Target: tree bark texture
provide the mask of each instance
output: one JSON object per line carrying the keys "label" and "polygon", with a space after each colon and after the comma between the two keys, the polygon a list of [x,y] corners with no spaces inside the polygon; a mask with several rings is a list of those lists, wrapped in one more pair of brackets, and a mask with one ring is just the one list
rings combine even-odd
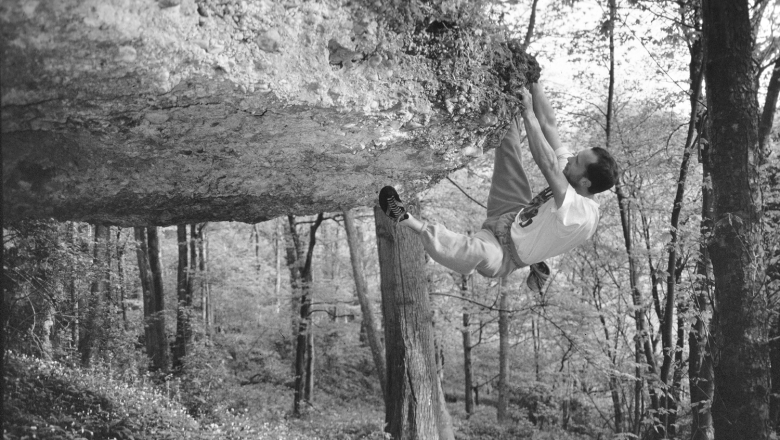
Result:
{"label": "tree bark texture", "polygon": [[151,311],[149,321],[153,331],[156,348],[152,360],[152,366],[153,370],[158,371],[167,372],[169,363],[169,348],[165,328],[165,319],[164,292],[162,274],[161,257],[157,227],[148,227],[147,233],[148,259],[152,282]]}
{"label": "tree bark texture", "polygon": [[[197,245],[200,239],[198,225],[194,223],[189,225],[190,239],[188,243],[189,249],[189,255],[188,284],[187,288],[188,292],[191,310],[190,311],[190,321],[195,316],[192,308],[195,302],[196,288],[196,284],[200,277],[198,273],[198,249]],[[192,329],[192,322],[189,323]]]}
{"label": "tree bark texture", "polygon": [[[468,415],[472,414],[474,410],[473,381],[472,360],[472,347],[470,327],[470,313],[464,311],[462,315],[462,335],[464,359],[464,392],[465,410]],[[466,297],[468,293],[470,276],[462,275],[461,284],[461,296]]]}
{"label": "tree bark texture", "polygon": [[692,303],[695,315],[695,320],[689,333],[689,367],[688,371],[692,419],[691,426],[691,440],[712,440],[714,433],[711,405],[714,392],[712,349],[713,338],[711,332],[713,288],[712,277],[712,268],[706,242],[706,238],[712,231],[712,195],[708,149],[706,142],[701,150],[703,172],[702,177],[702,205],[701,212],[699,256],[696,271],[698,277]]}
{"label": "tree bark texture", "polygon": [[315,358],[314,335],[314,329],[310,311],[309,320],[309,324],[307,328],[306,338],[305,359],[305,374],[303,400],[311,405],[313,402],[314,392],[313,394],[315,377],[314,374]]}
{"label": "tree bark texture", "polygon": [[[71,343],[71,348],[77,349],[79,342],[79,296],[77,290],[77,275],[76,268],[72,267],[69,276],[69,294],[72,311],[71,313],[72,317],[70,321]],[[79,228],[75,222],[71,222],[69,231],[70,233],[70,243],[74,252],[79,246],[79,242],[82,241],[79,235]]]}
{"label": "tree bark texture", "polygon": [[769,439],[769,401],[768,304],[766,290],[762,284],[764,271],[761,229],[762,203],[757,167],[760,163],[756,69],[752,56],[754,45],[748,0],[710,0],[703,2],[703,22],[709,121],[708,131],[709,137],[713,195],[713,232],[708,245],[715,275],[716,319],[713,353],[716,390],[712,408],[716,439]]}
{"label": "tree bark texture", "polygon": [[[618,369],[617,362],[617,347],[613,347],[611,340],[610,332],[602,306],[603,303],[601,295],[601,282],[598,276],[598,272],[594,271],[595,279],[595,284],[591,293],[605,337],[605,341],[606,353],[610,363],[609,382],[608,382],[614,415],[614,425],[615,433],[623,433],[624,421],[621,398],[620,397],[620,386],[617,374]],[[583,279],[586,273],[582,273]]]}
{"label": "tree bark texture", "polygon": [[280,217],[276,222],[274,230],[275,254],[275,280],[274,293],[276,300],[276,312],[277,314],[281,312],[281,283],[282,279],[281,275],[282,253],[282,246],[284,242],[283,221]]}
{"label": "tree bark texture", "polygon": [[177,276],[177,317],[176,336],[173,355],[172,364],[174,370],[179,371],[184,367],[184,358],[186,357],[191,340],[191,325],[189,317],[190,309],[192,303],[189,291],[189,264],[188,260],[189,252],[187,233],[187,225],[181,223],[177,228],[178,259]]}
{"label": "tree bark texture", "polygon": [[374,362],[383,395],[386,396],[386,373],[385,369],[384,348],[368,295],[368,289],[363,268],[362,244],[359,239],[354,219],[354,212],[346,208],[343,212],[344,216],[344,225],[346,232],[357,295],[361,310],[366,334]]}
{"label": "tree bark texture", "polygon": [[81,363],[83,367],[90,367],[95,341],[100,337],[102,327],[101,320],[106,315],[106,297],[108,289],[105,269],[108,263],[105,258],[110,237],[110,228],[103,225],[94,225],[93,260],[94,278],[91,284],[87,309],[83,311],[85,317],[83,329],[79,342],[79,350],[81,357]]}
{"label": "tree bark texture", "polygon": [[780,91],[780,57],[778,57],[773,66],[773,70],[767,88],[767,94],[761,115],[759,127],[759,140],[761,163],[765,163],[771,152],[768,148],[768,141],[772,130],[774,118],[776,111],[776,105]]}
{"label": "tree bark texture", "polygon": [[[652,381],[657,374],[657,368],[648,331],[642,304],[641,292],[638,287],[638,263],[633,246],[631,220],[630,202],[624,195],[621,183],[617,181],[615,190],[617,194],[625,245],[629,261],[629,277],[633,302],[635,307],[636,339],[635,349],[637,353],[641,350],[643,351]],[[609,76],[605,130],[606,150],[611,150],[612,128],[612,120],[614,116],[614,97],[615,63],[614,32],[616,21],[617,9],[616,0],[609,0]],[[650,389],[653,409],[658,410],[658,400],[651,384]],[[641,390],[642,379],[638,374],[636,387],[637,395]],[[640,425],[636,423],[637,434]],[[642,373],[638,368],[637,373]]]}
{"label": "tree bark texture", "polygon": [[160,345],[156,338],[156,329],[154,323],[153,286],[151,273],[151,269],[149,264],[147,240],[146,228],[142,227],[135,227],[134,232],[137,262],[142,289],[144,321],[144,328],[146,353],[150,360],[150,370],[155,371],[163,368],[159,361],[164,357],[159,353]]}
{"label": "tree bark texture", "polygon": [[380,268],[383,315],[385,319],[385,333],[387,366],[386,425],[385,431],[397,440],[429,440],[454,438],[447,411],[443,401],[436,369],[431,308],[427,292],[424,252],[419,237],[409,229],[398,225],[383,214],[377,205],[374,210]]}
{"label": "tree bark texture", "polygon": [[206,232],[205,228],[207,223],[198,224],[198,239],[197,243],[198,261],[202,314],[202,318],[207,336],[211,334],[212,312],[212,307],[208,274],[207,249]]}
{"label": "tree bark texture", "polygon": [[120,242],[121,228],[117,228],[116,239],[116,249],[118,285],[119,289],[119,303],[121,310],[123,325],[126,330],[128,326],[126,301],[125,270],[125,244]]}
{"label": "tree bark texture", "polygon": [[295,217],[288,214],[288,224],[285,230],[286,261],[290,274],[291,296],[291,332],[293,340],[297,337],[299,328],[300,302],[302,295],[301,291],[303,282],[301,278],[301,272],[304,264],[303,255],[303,251],[299,235],[295,226]]}
{"label": "tree bark texture", "polygon": [[509,351],[509,330],[510,316],[508,311],[509,297],[509,292],[506,286],[506,278],[501,278],[499,284],[500,291],[499,330],[499,365],[498,388],[497,419],[498,423],[503,423],[507,422],[508,416],[508,401]]}
{"label": "tree bark texture", "polygon": [[[293,411],[294,415],[298,416],[302,415],[302,404],[311,402],[311,391],[313,383],[313,376],[312,372],[313,366],[313,332],[311,314],[312,261],[316,240],[316,233],[323,220],[323,214],[320,213],[314,223],[310,228],[308,248],[304,264],[297,269],[300,282],[300,292],[298,329],[296,339],[296,354],[294,366],[295,372],[295,381]],[[294,219],[290,215],[290,230],[294,237],[298,236],[295,227]]]}
{"label": "tree bark texture", "polygon": [[[638,256],[633,244],[632,230],[631,207],[630,201],[624,193],[622,185],[620,181],[616,185],[617,198],[620,211],[621,223],[629,266],[629,279],[632,296],[632,302],[635,309],[634,313],[636,334],[635,339],[635,352],[643,354],[647,370],[647,375],[652,409],[657,411],[659,403],[654,383],[658,376],[658,370],[648,329],[641,291],[639,287]],[[637,375],[637,386],[641,385],[643,378]],[[636,360],[639,365],[640,356],[636,355]],[[635,424],[635,429],[639,429],[640,424]]]}

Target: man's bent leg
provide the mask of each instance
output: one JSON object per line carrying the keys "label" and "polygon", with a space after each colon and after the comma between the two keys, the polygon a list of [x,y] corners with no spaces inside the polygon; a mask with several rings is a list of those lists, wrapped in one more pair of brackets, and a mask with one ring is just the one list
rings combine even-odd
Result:
{"label": "man's bent leg", "polygon": [[515,116],[510,123],[510,127],[499,146],[495,152],[494,168],[487,206],[487,218],[493,218],[509,212],[518,211],[528,204],[532,198],[532,194],[529,182],[521,161],[520,145],[521,141],[518,124],[518,116]]}
{"label": "man's bent leg", "polygon": [[482,230],[473,236],[469,236],[453,232],[441,225],[422,222],[411,216],[406,220],[399,223],[404,226],[409,227],[419,234],[425,250],[432,259],[450,270],[463,274],[469,274],[476,270],[483,274],[498,273],[501,267],[503,256],[503,251],[498,242],[489,232]]}
{"label": "man's bent leg", "polygon": [[555,152],[562,147],[557,127],[557,122],[554,110],[548,100],[544,92],[543,86],[539,83],[534,83],[530,85],[530,91],[532,96],[534,113],[539,121],[544,137]]}

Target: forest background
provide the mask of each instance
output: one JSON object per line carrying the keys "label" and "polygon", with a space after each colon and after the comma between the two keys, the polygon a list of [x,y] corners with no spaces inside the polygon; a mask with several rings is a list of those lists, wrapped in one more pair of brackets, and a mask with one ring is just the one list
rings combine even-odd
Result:
{"label": "forest background", "polygon": [[[428,260],[425,268],[433,318],[437,367],[456,438],[713,438],[712,344],[713,284],[706,257],[708,180],[704,98],[695,50],[702,33],[696,2],[539,0],[484,5],[542,64],[542,79],[555,107],[563,142],[573,150],[606,145],[622,165],[620,187],[600,196],[601,223],[592,241],[550,262],[553,276],[540,295],[525,287],[525,269],[502,281],[457,275]],[[372,330],[358,296],[361,273],[378,335],[382,334],[380,275],[374,209],[367,207],[315,216],[279,218],[262,224],[218,223],[135,229],[39,220],[3,226],[4,435],[9,438],[162,438],[168,436],[222,438],[382,438],[385,423],[381,368],[370,350]],[[491,150],[410,201],[421,216],[458,231],[475,232],[483,220],[493,158]],[[767,298],[764,327],[770,335],[778,335],[778,209],[776,137],[768,132],[762,148],[764,268],[761,286]],[[775,108],[778,12],[775,2],[756,2],[752,10],[759,103]],[[344,217],[353,215],[356,228],[351,255]],[[528,153],[525,158],[537,190],[544,184]],[[774,392],[767,417],[777,427],[778,411]]]}

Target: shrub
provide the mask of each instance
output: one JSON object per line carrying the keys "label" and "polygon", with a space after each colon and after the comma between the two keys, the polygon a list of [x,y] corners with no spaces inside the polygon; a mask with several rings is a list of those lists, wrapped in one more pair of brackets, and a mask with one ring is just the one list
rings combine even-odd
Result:
{"label": "shrub", "polygon": [[476,409],[469,419],[461,424],[456,431],[456,439],[483,440],[532,439],[535,431],[532,423],[528,420],[526,415],[523,411],[519,411],[515,408],[509,410],[509,420],[504,424],[497,423],[495,408],[482,405],[476,407]]}

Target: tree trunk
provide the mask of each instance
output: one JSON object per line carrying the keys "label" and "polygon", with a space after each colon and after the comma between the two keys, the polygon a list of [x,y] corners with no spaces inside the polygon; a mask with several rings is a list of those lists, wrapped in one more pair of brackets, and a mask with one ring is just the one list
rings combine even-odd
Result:
{"label": "tree trunk", "polygon": [[152,329],[155,347],[152,359],[151,371],[158,371],[167,372],[169,360],[169,347],[165,330],[165,320],[164,297],[161,260],[158,233],[157,227],[149,227],[147,231],[148,258],[152,284],[151,293],[152,295],[150,303],[151,307],[150,322]]}
{"label": "tree trunk", "polygon": [[385,333],[387,366],[386,431],[396,440],[418,440],[453,439],[454,436],[436,372],[431,309],[427,291],[427,281],[424,270],[425,262],[422,244],[418,236],[407,228],[399,226],[383,214],[377,205],[374,209],[381,280],[382,308],[385,321]]}
{"label": "tree trunk", "polygon": [[[643,351],[646,362],[649,368],[651,377],[657,376],[657,369],[652,346],[645,318],[641,293],[638,287],[638,258],[633,248],[631,218],[629,201],[625,195],[620,181],[618,181],[615,188],[617,193],[622,227],[629,264],[629,278],[635,312],[636,333],[635,340],[635,349],[636,353]],[[616,0],[609,0],[609,11],[610,15],[609,34],[609,78],[605,133],[607,151],[611,149],[613,111],[615,71],[614,56],[614,30],[616,22]],[[637,407],[641,391],[642,377],[642,371],[637,367],[636,387]],[[654,388],[650,384],[650,392],[653,409],[658,410],[658,401]],[[635,423],[636,434],[638,435],[641,425],[640,423]],[[640,356],[636,355],[637,365],[639,365]]]}
{"label": "tree trunk", "polygon": [[[257,278],[257,289],[258,307],[261,307],[264,299],[262,296],[262,286],[264,285],[264,281],[262,278],[262,262],[261,255],[260,232],[259,224],[256,223],[252,225],[252,229],[250,235],[250,241],[254,251],[255,267],[255,271]],[[258,321],[258,325],[262,325],[264,318],[261,312],[257,317]]]}
{"label": "tree trunk", "polygon": [[768,147],[769,137],[771,133],[775,114],[777,101],[780,94],[780,57],[778,57],[774,64],[772,73],[767,88],[767,94],[761,117],[759,128],[759,141],[761,160],[761,164],[765,163],[771,152]]}
{"label": "tree trunk", "polygon": [[261,273],[262,263],[260,253],[261,248],[260,243],[260,233],[258,224],[252,224],[252,230],[250,236],[250,241],[252,241],[253,251],[254,249],[255,265],[255,270],[258,275]]}
{"label": "tree trunk", "polygon": [[[623,193],[622,185],[619,181],[616,185],[616,190],[626,251],[628,255],[629,277],[633,305],[635,309],[634,313],[636,333],[635,340],[635,358],[637,365],[646,364],[647,368],[649,392],[651,400],[651,408],[657,412],[659,405],[657,394],[653,382],[658,376],[658,370],[646,322],[644,301],[639,286],[638,261],[638,255],[633,245],[631,212],[629,199]],[[635,391],[638,398],[640,395],[644,373],[637,367],[636,387]],[[639,435],[640,423],[635,422],[635,435]]]}
{"label": "tree trunk", "polygon": [[[595,307],[598,313],[599,318],[605,337],[605,345],[610,363],[611,370],[609,373],[609,380],[608,384],[612,401],[614,416],[614,422],[615,434],[623,433],[624,421],[622,406],[620,396],[620,389],[617,374],[618,369],[617,362],[617,347],[613,348],[611,344],[611,337],[602,306],[601,288],[602,288],[598,273],[594,271],[595,279],[595,284],[591,292]],[[584,278],[585,274],[580,275]]]}
{"label": "tree trunk", "polygon": [[315,358],[314,341],[314,328],[310,312],[309,317],[309,324],[307,328],[306,339],[305,364],[305,375],[303,400],[310,405],[313,403],[314,373]]}
{"label": "tree trunk", "polygon": [[149,263],[146,230],[144,227],[134,227],[134,234],[136,245],[136,254],[142,290],[143,309],[144,319],[144,328],[146,353],[150,360],[150,371],[158,370],[162,368],[159,364],[159,359],[163,358],[158,354],[159,345],[156,340],[154,324],[153,285]]}
{"label": "tree trunk", "polygon": [[386,397],[386,382],[385,361],[383,353],[384,349],[377,327],[373,311],[368,295],[368,290],[363,269],[362,243],[358,239],[357,229],[354,220],[354,213],[350,210],[344,210],[344,224],[346,232],[356,288],[356,292],[361,309],[364,324],[361,328],[365,330],[369,345],[372,355],[383,395]]}
{"label": "tree trunk", "polygon": [[[323,220],[323,215],[321,212],[310,229],[308,249],[304,266],[296,265],[301,268],[297,271],[300,282],[300,289],[301,295],[299,301],[300,306],[299,313],[298,329],[296,339],[295,380],[293,414],[297,417],[302,415],[302,403],[311,403],[312,396],[311,392],[313,385],[313,332],[311,314],[312,263],[314,250],[316,242],[316,233]],[[289,216],[291,235],[297,237],[293,216]]]}
{"label": "tree trunk", "polygon": [[103,289],[107,314],[103,317],[106,321],[104,323],[106,329],[113,325],[113,321],[116,304],[114,292],[114,284],[112,279],[114,275],[113,264],[113,251],[111,230],[111,226],[106,226],[105,237],[105,243],[102,244],[104,253],[102,269],[103,273]]}
{"label": "tree trunk", "polygon": [[184,358],[186,357],[191,340],[191,331],[189,319],[189,309],[191,305],[191,297],[188,291],[189,287],[189,274],[187,228],[185,224],[179,224],[177,228],[178,258],[177,277],[177,326],[172,363],[173,369],[180,372],[184,365]]}
{"label": "tree trunk", "polygon": [[[71,307],[72,307],[70,327],[71,335],[71,349],[77,349],[79,342],[79,296],[77,290],[77,274],[75,266],[72,265],[69,276],[69,287],[68,285]],[[81,239],[79,236],[79,229],[75,222],[71,222],[69,231],[72,239],[70,240],[73,251],[75,252]]]}
{"label": "tree trunk", "polygon": [[510,318],[508,310],[508,306],[509,292],[506,286],[506,278],[501,278],[499,283],[500,293],[499,328],[499,365],[498,388],[497,419],[498,423],[503,423],[507,422],[508,416],[508,385],[509,367],[508,363],[509,351],[509,324]]}
{"label": "tree trunk", "polygon": [[124,330],[128,330],[129,323],[127,319],[126,293],[125,278],[125,244],[120,242],[121,228],[117,228],[116,241],[117,263],[117,271],[121,311]]}
{"label": "tree trunk", "polygon": [[[84,346],[84,337],[86,336],[88,320],[88,312],[92,298],[91,293],[78,295],[78,300],[76,305],[78,317],[78,335],[76,347],[81,357]],[[90,224],[83,225],[84,230],[81,241],[81,253],[86,255],[94,252],[95,243],[94,236],[94,227]],[[90,280],[90,292],[92,284]],[[78,232],[81,233],[81,227]]]}
{"label": "tree trunk", "polygon": [[713,232],[708,245],[715,275],[716,312],[713,357],[716,361],[714,370],[717,387],[712,408],[716,439],[768,439],[770,432],[769,408],[768,299],[763,285],[762,199],[758,169],[760,163],[756,67],[752,57],[754,44],[750,19],[750,2],[746,0],[711,0],[703,2],[704,49],[707,56],[706,69],[711,169],[713,194]]}
{"label": "tree trunk", "polygon": [[[470,327],[470,313],[464,311],[462,315],[462,322],[463,324],[462,333],[464,360],[464,381],[465,387],[464,391],[465,397],[465,410],[467,415],[471,415],[474,410],[473,382],[472,361],[472,347]],[[468,293],[468,283],[471,276],[462,275],[461,282],[461,295],[465,298]]]}
{"label": "tree trunk", "polygon": [[46,299],[42,307],[44,308],[40,312],[41,317],[43,318],[35,330],[40,341],[40,357],[45,360],[50,361],[53,359],[52,328],[54,327],[55,317],[55,307],[51,300]]}
{"label": "tree trunk", "polygon": [[82,310],[85,315],[83,331],[79,343],[79,348],[82,366],[86,368],[90,366],[95,340],[99,337],[98,333],[102,327],[100,320],[105,314],[105,299],[107,288],[105,267],[108,262],[104,260],[109,239],[110,228],[102,225],[94,225],[93,260],[94,278],[91,284],[89,298],[86,310]]}
{"label": "tree trunk", "polygon": [[691,109],[687,135],[682,157],[676,192],[672,207],[669,231],[671,238],[668,248],[666,300],[664,306],[661,334],[663,359],[660,375],[660,379],[665,388],[662,398],[662,405],[665,410],[661,418],[662,426],[656,431],[659,438],[675,437],[678,406],[679,386],[679,380],[672,380],[681,376],[678,370],[682,365],[681,356],[685,338],[684,327],[678,327],[677,341],[673,340],[675,307],[678,300],[676,296],[676,288],[679,281],[678,271],[679,259],[677,252],[679,244],[678,228],[691,154],[695,146],[696,123],[699,111],[699,103],[703,73],[703,55],[699,44],[695,42],[691,47],[691,60],[689,64],[691,83],[690,105]]}
{"label": "tree trunk", "polygon": [[190,328],[192,331],[192,320],[195,315],[195,307],[196,284],[200,277],[198,274],[198,243],[200,239],[197,224],[190,224],[189,256],[188,283],[187,288],[190,304]]}
{"label": "tree trunk", "polygon": [[532,343],[534,355],[534,365],[535,379],[537,382],[541,382],[540,361],[541,341],[541,337],[539,325],[536,320],[533,316],[531,319],[532,328],[531,329]]}
{"label": "tree trunk", "polygon": [[210,284],[208,276],[207,247],[205,226],[206,227],[207,223],[202,223],[198,225],[198,239],[197,244],[199,276],[200,282],[201,296],[202,318],[207,336],[211,336],[211,325],[213,321],[212,302],[210,292]]}
{"label": "tree trunk", "polygon": [[304,262],[303,257],[303,252],[298,233],[295,226],[295,217],[288,214],[288,225],[285,236],[286,252],[286,260],[288,268],[290,272],[291,296],[291,331],[293,339],[297,338],[299,327],[299,321],[302,293],[302,284],[301,273]]}
{"label": "tree trunk", "polygon": [[711,407],[714,390],[712,352],[711,354],[712,340],[710,329],[710,323],[712,315],[712,277],[711,266],[705,238],[709,235],[712,229],[712,194],[707,143],[701,149],[703,173],[702,178],[702,207],[701,214],[699,256],[696,273],[698,277],[693,298],[693,306],[696,317],[688,336],[689,340],[689,384],[692,419],[691,426],[691,440],[712,440],[714,433]]}
{"label": "tree trunk", "polygon": [[283,224],[282,220],[276,220],[274,237],[275,243],[275,257],[276,261],[275,266],[275,282],[274,293],[276,301],[276,312],[278,315],[281,311],[281,284],[282,278],[281,274],[282,254],[282,245],[284,241]]}
{"label": "tree trunk", "polygon": [[614,33],[616,22],[616,0],[608,0],[609,10],[609,67],[608,88],[607,105],[605,130],[606,140],[606,148],[609,149],[611,147],[612,123],[614,116],[614,105],[613,107],[614,97],[615,69],[615,56]]}

